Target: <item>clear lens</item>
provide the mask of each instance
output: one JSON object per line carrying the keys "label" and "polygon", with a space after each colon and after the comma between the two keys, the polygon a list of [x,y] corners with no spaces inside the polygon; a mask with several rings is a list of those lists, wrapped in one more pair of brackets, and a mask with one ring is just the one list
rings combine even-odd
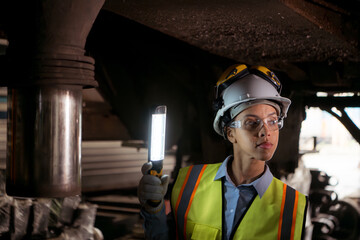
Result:
{"label": "clear lens", "polygon": [[240,128],[251,132],[260,131],[261,128],[262,130],[263,125],[266,124],[267,128],[272,131],[280,130],[283,126],[283,120],[281,117],[277,116],[271,116],[266,118],[262,119],[254,117],[245,117],[244,119],[232,122],[229,126],[229,127],[234,128]]}

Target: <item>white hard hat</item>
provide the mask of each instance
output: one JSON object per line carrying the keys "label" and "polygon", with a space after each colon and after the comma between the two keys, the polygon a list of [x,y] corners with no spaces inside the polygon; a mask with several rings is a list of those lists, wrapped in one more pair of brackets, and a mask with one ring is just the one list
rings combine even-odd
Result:
{"label": "white hard hat", "polygon": [[280,118],[285,118],[291,101],[287,98],[280,96],[281,84],[273,72],[266,68],[261,66],[256,66],[249,68],[243,64],[238,64],[230,67],[224,72],[217,83],[216,90],[216,98],[214,106],[217,111],[213,126],[216,132],[225,138],[224,127],[243,110],[257,104],[267,104],[273,106],[278,112]]}

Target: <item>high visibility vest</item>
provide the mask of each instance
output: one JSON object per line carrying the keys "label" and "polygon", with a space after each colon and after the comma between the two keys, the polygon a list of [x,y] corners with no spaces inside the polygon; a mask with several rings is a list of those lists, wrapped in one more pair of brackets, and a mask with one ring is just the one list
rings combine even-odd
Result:
{"label": "high visibility vest", "polygon": [[[223,185],[221,179],[214,181],[215,176],[221,164],[214,164],[196,165],[181,169],[172,191],[171,202],[173,212],[176,225],[176,233],[177,239],[191,239],[222,240],[222,234],[227,234],[222,232],[223,216]],[[261,199],[257,194],[250,206],[244,214],[236,230],[232,233],[233,239],[259,240],[294,239],[301,239],[305,220],[305,213],[307,206],[307,197],[274,177],[271,183]]]}

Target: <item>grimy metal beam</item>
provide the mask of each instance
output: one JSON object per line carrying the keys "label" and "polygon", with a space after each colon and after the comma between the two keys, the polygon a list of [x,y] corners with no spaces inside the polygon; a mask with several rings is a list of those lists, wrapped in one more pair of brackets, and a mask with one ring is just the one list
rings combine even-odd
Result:
{"label": "grimy metal beam", "polygon": [[345,127],[356,141],[360,144],[360,130],[354,123],[343,108],[337,108],[341,113],[341,115],[339,115],[332,110],[333,109],[325,108],[321,108],[321,109],[326,111],[339,120]]}
{"label": "grimy metal beam", "polygon": [[[360,96],[346,97],[313,97],[307,97],[305,100],[305,105],[309,107],[318,107],[323,110],[327,112],[339,120],[354,138],[360,145],[360,130],[355,124],[352,120],[347,114],[344,107],[360,107]],[[342,113],[339,115],[332,110],[333,107],[335,107]]]}
{"label": "grimy metal beam", "polygon": [[334,107],[340,108],[351,107],[359,107],[360,103],[360,96],[344,97],[332,97],[334,96],[328,97],[321,97],[314,96],[310,97],[305,97],[305,104],[309,107],[331,108]]}

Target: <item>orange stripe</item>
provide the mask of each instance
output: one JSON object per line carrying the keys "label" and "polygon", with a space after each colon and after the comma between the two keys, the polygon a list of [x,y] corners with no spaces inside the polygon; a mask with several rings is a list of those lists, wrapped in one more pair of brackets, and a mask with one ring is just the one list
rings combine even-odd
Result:
{"label": "orange stripe", "polygon": [[288,185],[284,184],[283,189],[282,201],[280,215],[279,223],[278,232],[278,238],[276,239],[280,240],[281,234],[282,225],[283,217],[284,208],[286,195],[286,190],[287,186]]}
{"label": "orange stripe", "polygon": [[178,207],[182,197],[183,192],[188,180],[193,167],[193,165],[189,167],[188,171],[183,184],[179,194],[175,208],[175,217],[176,233],[176,239],[178,239],[178,232],[177,215]]}
{"label": "orange stripe", "polygon": [[296,191],[295,195],[295,199],[293,213],[292,223],[291,232],[291,240],[295,239],[294,238],[295,227],[296,221],[297,210],[298,204],[298,191]]}
{"label": "orange stripe", "polygon": [[195,194],[200,181],[204,172],[206,167],[207,167],[207,164],[205,164],[202,168],[202,169],[197,180],[193,191],[191,195],[189,203],[187,209],[185,213],[184,220],[184,239],[186,240],[186,232],[187,216],[189,211]]}

